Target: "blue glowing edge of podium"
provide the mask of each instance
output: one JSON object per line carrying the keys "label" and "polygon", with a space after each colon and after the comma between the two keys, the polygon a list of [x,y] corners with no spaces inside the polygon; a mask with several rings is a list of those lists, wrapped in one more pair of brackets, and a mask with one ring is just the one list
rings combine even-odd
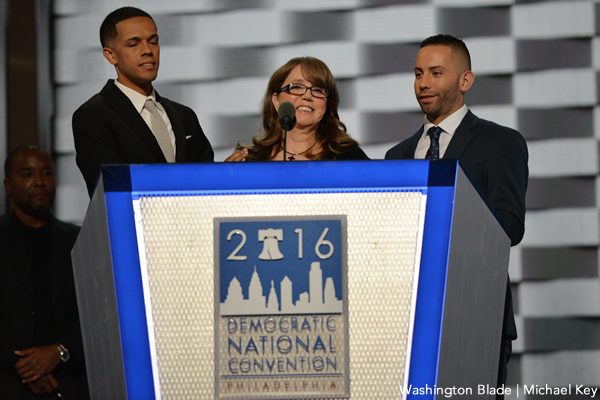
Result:
{"label": "blue glowing edge of podium", "polygon": [[[155,398],[154,385],[138,251],[132,204],[132,200],[144,195],[209,195],[230,194],[389,191],[418,190],[427,194],[427,199],[418,290],[408,384],[414,387],[434,387],[438,382],[438,363],[440,359],[441,334],[443,317],[456,181],[459,168],[455,161],[439,161],[410,160],[406,161],[369,161],[266,163],[232,163],[108,166],[102,167],[102,179],[112,260],[118,319],[128,323],[120,325],[124,380],[128,398]],[[436,398],[422,395],[418,399]]]}

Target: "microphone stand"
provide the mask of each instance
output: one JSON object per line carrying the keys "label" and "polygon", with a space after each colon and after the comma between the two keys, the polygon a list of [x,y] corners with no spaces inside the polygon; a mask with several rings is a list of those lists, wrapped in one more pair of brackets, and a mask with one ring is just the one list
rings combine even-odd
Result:
{"label": "microphone stand", "polygon": [[289,130],[293,129],[295,125],[296,121],[295,114],[295,110],[293,104],[289,102],[282,103],[282,108],[277,111],[282,113],[279,118],[280,125],[283,130],[283,137],[282,135],[283,142],[282,146],[283,150],[283,161],[287,161],[287,137]]}
{"label": "microphone stand", "polygon": [[288,132],[287,125],[286,123],[286,127],[283,128],[283,161],[287,161],[286,157],[287,153],[287,134]]}

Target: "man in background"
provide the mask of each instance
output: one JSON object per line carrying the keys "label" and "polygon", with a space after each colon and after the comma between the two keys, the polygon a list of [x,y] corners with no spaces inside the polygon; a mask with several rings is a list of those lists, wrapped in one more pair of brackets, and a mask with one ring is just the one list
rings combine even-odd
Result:
{"label": "man in background", "polygon": [[117,79],[108,81],[101,91],[85,103],[74,113],[72,121],[77,163],[85,180],[90,197],[93,192],[102,164],[113,164],[191,162],[212,162],[214,157],[213,151],[199,124],[196,114],[189,108],[159,95],[152,87],[158,73],[160,57],[160,45],[156,24],[148,13],[133,7],[124,7],[111,12],[102,23],[100,30],[100,39],[105,59],[116,68]]}
{"label": "man in background", "polygon": [[0,391],[2,399],[27,399],[50,398],[83,399],[88,398],[84,359],[70,253],[80,228],[57,220],[50,212],[55,193],[54,169],[50,154],[35,147],[21,147],[9,154],[4,165],[5,173],[4,188],[11,204],[11,211],[8,215],[0,217],[0,256],[2,260],[0,267]]}
{"label": "man in background", "polygon": [[[385,159],[447,159],[460,160],[462,168],[480,194],[489,204],[511,241],[512,246],[517,245],[524,235],[525,199],[528,177],[528,153],[525,141],[518,131],[476,117],[465,105],[465,95],[473,85],[475,77],[472,71],[469,51],[463,41],[449,35],[435,35],[424,40],[416,58],[414,88],[417,100],[424,114],[424,124],[415,134],[389,150]],[[511,354],[512,342],[517,336],[512,305],[511,289],[507,285],[498,379],[499,387],[506,382],[507,364]]]}

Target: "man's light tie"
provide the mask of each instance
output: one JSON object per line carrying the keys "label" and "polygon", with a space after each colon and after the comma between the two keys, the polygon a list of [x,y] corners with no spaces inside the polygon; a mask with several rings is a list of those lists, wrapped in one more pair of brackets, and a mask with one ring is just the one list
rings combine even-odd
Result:
{"label": "man's light tie", "polygon": [[151,114],[151,129],[168,163],[172,163],[175,162],[174,148],[166,125],[163,119],[161,118],[160,113],[156,105],[151,99],[147,99],[144,108]]}

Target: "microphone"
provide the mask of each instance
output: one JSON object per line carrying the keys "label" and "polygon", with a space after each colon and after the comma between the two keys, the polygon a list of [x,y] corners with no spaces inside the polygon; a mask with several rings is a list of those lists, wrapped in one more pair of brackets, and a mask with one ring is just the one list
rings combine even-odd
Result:
{"label": "microphone", "polygon": [[295,111],[295,106],[290,102],[283,102],[280,106],[278,111],[280,126],[286,131],[292,130],[295,126],[296,122]]}
{"label": "microphone", "polygon": [[295,109],[294,105],[290,102],[282,102],[278,110],[279,120],[281,126],[283,130],[283,161],[286,161],[286,157],[287,151],[286,147],[287,145],[287,132],[295,127],[296,121],[295,113]]}

